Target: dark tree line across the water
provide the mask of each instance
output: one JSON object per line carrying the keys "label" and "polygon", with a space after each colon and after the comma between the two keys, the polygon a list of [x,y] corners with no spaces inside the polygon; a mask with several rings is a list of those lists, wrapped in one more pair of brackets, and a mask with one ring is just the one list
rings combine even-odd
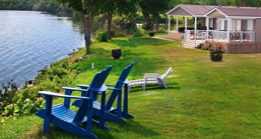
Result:
{"label": "dark tree line across the water", "polygon": [[70,8],[69,8],[64,4],[59,3],[54,1],[55,0],[0,0],[0,10],[20,10],[37,11],[44,11],[55,14],[64,15],[71,15],[73,14],[73,10]]}

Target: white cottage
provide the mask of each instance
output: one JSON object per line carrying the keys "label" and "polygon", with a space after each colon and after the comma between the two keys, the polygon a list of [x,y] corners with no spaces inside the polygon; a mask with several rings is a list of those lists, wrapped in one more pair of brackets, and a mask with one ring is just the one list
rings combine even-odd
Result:
{"label": "white cottage", "polygon": [[[254,7],[243,7],[221,6],[192,5],[180,4],[172,9],[166,13],[169,17],[168,28],[168,38],[178,40],[183,40],[184,47],[194,47],[199,44],[207,40],[215,42],[219,42],[224,44],[224,49],[226,53],[248,53],[261,52],[261,9]],[[170,16],[176,16],[176,30],[170,30]],[[194,17],[195,19],[193,28],[187,28],[187,17]],[[184,28],[178,28],[178,17],[180,16],[185,17],[185,21]],[[198,20],[200,20],[201,25],[197,25]]]}

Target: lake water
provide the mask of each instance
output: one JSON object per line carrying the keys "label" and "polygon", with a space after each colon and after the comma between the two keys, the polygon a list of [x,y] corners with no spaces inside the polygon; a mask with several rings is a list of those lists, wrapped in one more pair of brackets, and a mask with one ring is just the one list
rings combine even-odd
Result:
{"label": "lake water", "polygon": [[68,53],[72,52],[74,48],[76,51],[78,47],[84,47],[84,40],[83,35],[80,31],[80,27],[72,22],[69,18],[65,17],[59,17],[52,15],[48,14],[44,14],[40,12],[28,11],[0,11],[0,89],[3,83],[7,84],[6,83],[12,79],[21,86],[24,85],[25,81],[34,79],[37,75],[39,70],[43,69],[47,65],[49,65],[54,62],[68,57]]}

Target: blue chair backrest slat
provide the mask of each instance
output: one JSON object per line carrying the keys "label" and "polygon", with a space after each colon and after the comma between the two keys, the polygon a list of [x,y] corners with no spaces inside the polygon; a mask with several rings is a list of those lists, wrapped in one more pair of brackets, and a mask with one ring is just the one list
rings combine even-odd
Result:
{"label": "blue chair backrest slat", "polygon": [[113,104],[116,99],[117,95],[118,97],[118,92],[122,90],[117,90],[116,92],[115,90],[113,91],[112,92],[109,99],[108,100],[108,101],[105,107],[105,111],[109,111],[111,108]]}
{"label": "blue chair backrest slat", "polygon": [[123,83],[127,78],[127,77],[129,74],[129,73],[133,66],[135,62],[131,62],[133,63],[131,64],[125,68],[123,70],[117,82],[115,87],[117,88],[121,87]]}
{"label": "blue chair backrest slat", "polygon": [[90,85],[90,88],[101,88],[110,72],[112,68],[112,66],[108,66],[106,69],[95,75],[95,76]]}

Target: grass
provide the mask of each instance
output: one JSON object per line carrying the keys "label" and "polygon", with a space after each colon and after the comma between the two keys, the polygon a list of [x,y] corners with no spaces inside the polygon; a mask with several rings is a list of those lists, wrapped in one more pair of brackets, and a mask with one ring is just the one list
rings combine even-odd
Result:
{"label": "grass", "polygon": [[165,32],[156,32],[155,35],[155,37],[160,37],[167,38],[167,34],[169,33]]}
{"label": "grass", "polygon": [[[161,86],[150,86],[146,91],[142,91],[140,86],[136,88],[129,93],[129,112],[135,116],[135,119],[127,120],[127,124],[108,122],[105,123],[113,130],[105,131],[94,127],[92,132],[100,138],[205,138],[261,138],[261,113],[260,109],[261,105],[261,69],[260,65],[261,61],[261,54],[225,54],[223,62],[211,62],[209,56],[209,52],[200,50],[182,48],[179,41],[167,41],[145,37],[141,38],[120,38],[114,39],[107,43],[96,43],[92,45],[92,52],[91,56],[83,61],[76,63],[81,68],[81,72],[75,82],[88,84],[95,73],[105,68],[109,65],[113,66],[112,72],[106,81],[109,84],[114,84],[123,68],[128,65],[134,60],[135,64],[128,78],[129,80],[142,78],[144,73],[154,72],[163,73],[171,66],[175,70],[167,80],[169,89],[165,89]],[[43,120],[33,115],[27,115],[13,121],[9,120],[4,125],[0,125],[0,138],[78,138],[66,132],[53,125],[51,127],[51,132],[47,133],[42,133]],[[121,47],[123,54],[122,59],[118,60],[111,59],[110,49]],[[84,48],[71,58],[67,59],[70,61],[75,57],[84,56]],[[95,69],[91,71],[91,63],[95,63]],[[61,103],[62,99],[56,99],[54,103]]]}

